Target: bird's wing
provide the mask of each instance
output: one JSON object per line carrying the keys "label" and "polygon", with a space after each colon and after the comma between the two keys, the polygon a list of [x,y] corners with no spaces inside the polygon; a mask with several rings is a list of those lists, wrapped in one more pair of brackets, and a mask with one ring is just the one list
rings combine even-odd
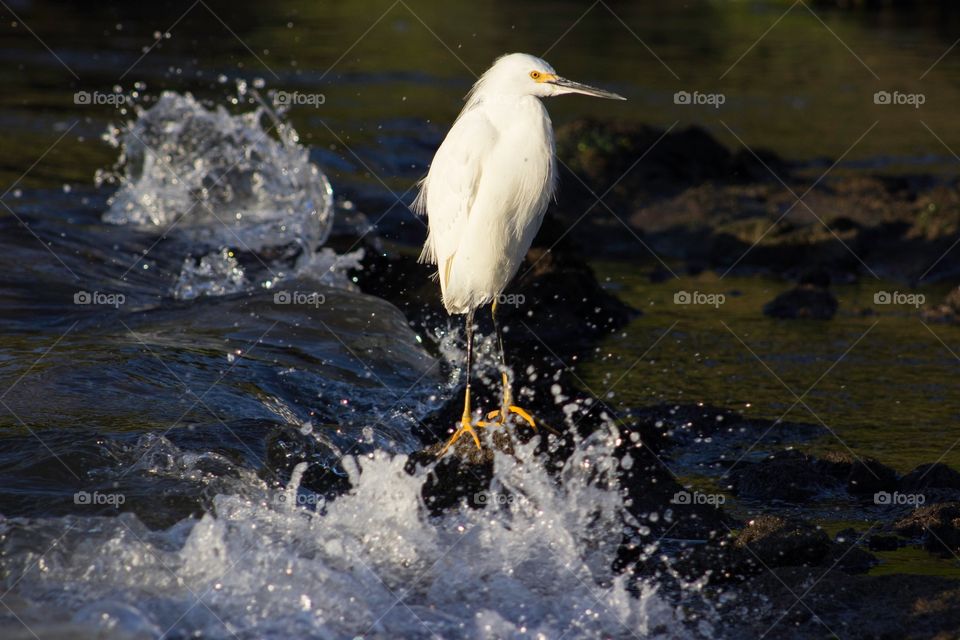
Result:
{"label": "bird's wing", "polygon": [[421,184],[421,190],[413,205],[414,212],[428,216],[429,232],[420,260],[427,263],[438,264],[441,282],[445,289],[445,272],[450,261],[457,250],[466,228],[466,222],[478,191],[484,167],[483,162],[496,142],[498,133],[482,109],[474,107],[469,109],[460,115],[436,153],[427,176]]}

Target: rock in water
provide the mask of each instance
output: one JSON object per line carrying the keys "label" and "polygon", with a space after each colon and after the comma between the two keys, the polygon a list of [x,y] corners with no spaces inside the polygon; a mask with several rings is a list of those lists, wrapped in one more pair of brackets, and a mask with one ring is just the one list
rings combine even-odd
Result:
{"label": "rock in water", "polygon": [[840,304],[829,290],[830,278],[824,271],[815,270],[801,277],[799,285],[795,288],[778,296],[764,306],[763,311],[766,316],[782,319],[806,319],[829,320],[835,315]]}

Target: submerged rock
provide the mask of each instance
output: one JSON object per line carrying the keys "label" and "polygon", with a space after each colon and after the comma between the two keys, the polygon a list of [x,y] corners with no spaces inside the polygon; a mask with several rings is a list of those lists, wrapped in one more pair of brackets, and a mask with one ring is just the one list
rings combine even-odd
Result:
{"label": "submerged rock", "polygon": [[837,300],[829,290],[829,278],[822,271],[803,277],[796,288],[781,294],[765,305],[763,309],[764,314],[770,317],[784,319],[806,319],[829,320],[836,314],[839,304]]}

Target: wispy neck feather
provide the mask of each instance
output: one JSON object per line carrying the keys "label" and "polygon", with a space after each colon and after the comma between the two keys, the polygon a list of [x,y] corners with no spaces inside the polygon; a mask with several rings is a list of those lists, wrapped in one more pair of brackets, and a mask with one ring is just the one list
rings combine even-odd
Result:
{"label": "wispy neck feather", "polygon": [[480,102],[485,91],[485,89],[489,84],[490,71],[489,70],[475,82],[464,99],[465,103],[465,110],[466,110],[474,106]]}

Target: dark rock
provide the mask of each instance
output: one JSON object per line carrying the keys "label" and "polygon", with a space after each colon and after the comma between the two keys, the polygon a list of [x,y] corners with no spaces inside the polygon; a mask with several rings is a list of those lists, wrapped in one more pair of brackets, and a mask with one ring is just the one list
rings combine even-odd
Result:
{"label": "dark rock", "polygon": [[921,464],[900,479],[900,491],[904,493],[917,493],[930,488],[953,489],[960,490],[960,472],[942,463]]}
{"label": "dark rock", "polygon": [[799,281],[800,287],[807,286],[822,289],[828,289],[831,284],[831,280],[829,272],[821,268],[816,268],[804,272]]}
{"label": "dark rock", "polygon": [[[541,341],[554,350],[561,350],[566,357],[622,326],[641,313],[629,307],[601,286],[592,270],[574,249],[561,239],[563,231],[551,216],[547,216],[534,244],[498,307],[498,317],[507,332],[508,359],[513,355],[526,366],[530,361],[529,348],[542,348]],[[437,320],[449,317],[442,305],[439,286],[433,278],[437,266],[419,264],[412,253],[387,252],[373,245],[367,246],[362,269],[352,273],[363,292],[387,299],[403,311],[416,327],[436,326]],[[476,316],[482,331],[490,331],[489,310]],[[535,316],[528,314],[535,309]]]}
{"label": "dark rock", "polygon": [[712,539],[736,523],[735,519],[725,513],[719,504],[706,504],[685,498],[696,493],[682,486],[648,449],[645,454],[639,449],[631,449],[632,467],[621,471],[619,479],[625,494],[625,502],[628,512],[650,529],[650,535],[655,536],[669,530],[674,537],[702,540]]}
{"label": "dark rock", "polygon": [[852,540],[849,544],[832,544],[830,553],[825,557],[823,565],[838,569],[849,574],[865,574],[880,563],[877,557],[857,544]]}
{"label": "dark rock", "polygon": [[[867,537],[864,533],[859,532],[852,528],[847,528],[837,533],[834,540],[834,544],[827,560],[827,566],[835,566],[844,572],[852,574],[865,573],[878,564],[879,560],[871,553],[863,549],[861,545]],[[868,544],[868,548],[872,550],[878,550]]]}
{"label": "dark rock", "polygon": [[464,501],[471,506],[476,507],[484,506],[484,500],[481,496],[485,495],[492,477],[493,469],[492,455],[484,457],[483,461],[471,461],[456,455],[448,455],[437,461],[435,451],[423,451],[411,455],[407,463],[407,472],[412,474],[417,466],[423,466],[431,469],[421,491],[425,503],[432,515],[438,515],[446,510],[457,508]]}
{"label": "dark rock", "polygon": [[[531,333],[527,340],[542,341],[554,349],[561,349],[568,354],[571,350],[609,334],[640,314],[603,289],[592,270],[583,260],[569,253],[535,247],[528,252],[525,262],[521,265],[517,279],[506,296],[506,304],[498,304],[498,314],[504,325],[514,327],[513,335]],[[531,310],[535,310],[533,317],[529,314]]]}
{"label": "dark rock", "polygon": [[673,566],[681,575],[689,579],[707,575],[713,583],[731,581],[740,581],[777,567],[820,565],[837,552],[838,546],[833,544],[823,530],[805,522],[773,515],[761,515],[748,522],[744,528],[738,532],[731,531],[725,537],[711,541],[707,544],[687,549],[680,553]]}
{"label": "dark rock", "polygon": [[755,463],[742,462],[729,473],[735,493],[741,498],[767,500],[773,499],[794,502],[804,502],[823,490],[838,487],[839,483],[832,477],[826,477],[818,470],[816,459],[797,450],[787,450],[772,454],[765,460]]}
{"label": "dark rock", "polygon": [[839,304],[836,298],[826,289],[810,285],[801,285],[789,291],[779,295],[763,307],[764,314],[770,317],[782,319],[806,319],[829,320],[836,314]]}
{"label": "dark rock", "polygon": [[870,495],[882,491],[894,491],[898,485],[898,478],[896,472],[892,469],[872,458],[855,456],[850,451],[828,451],[819,460],[817,464],[818,471],[845,483],[847,491],[854,495]]}
{"label": "dark rock", "polygon": [[760,573],[736,597],[720,603],[718,615],[724,622],[724,635],[733,638],[835,638],[869,640],[923,640],[956,638],[960,623],[960,585],[955,578],[901,574],[876,576],[851,574],[843,571],[827,571],[822,567],[783,567]]}
{"label": "dark rock", "polygon": [[831,548],[830,540],[823,530],[806,522],[791,520],[776,515],[764,515],[751,520],[733,541],[733,549],[746,550],[750,553],[742,556],[748,563],[757,562],[767,567],[812,565],[817,564],[826,557]]}
{"label": "dark rock", "polygon": [[774,453],[761,462],[740,464],[729,472],[734,492],[741,497],[751,499],[776,499],[794,502],[802,502],[823,491],[844,489],[851,494],[865,496],[881,491],[896,491],[898,480],[895,471],[872,458],[856,457],[845,451],[826,452],[820,459],[793,449]]}
{"label": "dark rock", "polygon": [[702,438],[711,436],[719,431],[743,420],[742,416],[736,412],[728,409],[702,404],[659,404],[652,406],[629,410],[628,415],[645,442],[659,450],[667,444],[686,444]]}
{"label": "dark rock", "polygon": [[[723,177],[731,157],[731,153],[702,128],[693,127],[674,133],[667,133],[654,127],[624,123],[605,123],[589,119],[579,119],[559,127],[556,133],[558,155],[565,165],[585,180],[590,190],[601,194],[619,177],[623,176],[619,190],[624,193],[635,193],[638,188],[647,193],[654,192],[661,193],[706,180]],[[566,184],[564,194],[571,196],[571,191]],[[627,172],[635,162],[635,167]]]}
{"label": "dark rock", "polygon": [[888,535],[871,535],[867,542],[868,548],[874,551],[894,551],[902,546],[902,540],[896,536]]}
{"label": "dark rock", "polygon": [[[668,133],[661,129],[628,122],[602,122],[590,119],[579,119],[557,128],[557,153],[565,165],[584,179],[591,191],[602,193],[619,180],[613,194],[660,196],[708,181],[729,181],[738,182],[775,180],[768,167],[785,179],[788,175],[788,164],[770,151],[756,149],[756,154],[741,150],[733,154],[704,129],[696,126]],[[579,186],[565,183],[565,194],[585,201],[590,194],[578,195],[576,191],[586,191]]]}
{"label": "dark rock", "polygon": [[893,528],[899,535],[922,540],[925,548],[930,551],[945,555],[956,554],[960,549],[960,502],[950,502],[922,506],[916,509],[910,514],[895,523]]}

